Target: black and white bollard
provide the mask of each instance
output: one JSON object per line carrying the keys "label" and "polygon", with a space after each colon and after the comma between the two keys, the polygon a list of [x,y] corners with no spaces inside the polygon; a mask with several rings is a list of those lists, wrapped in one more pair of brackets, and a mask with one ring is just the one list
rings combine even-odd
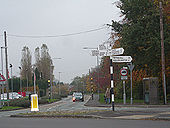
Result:
{"label": "black and white bollard", "polygon": [[48,80],[48,88],[49,94],[48,92],[49,96],[49,101],[51,98],[51,91],[50,84],[50,80]]}

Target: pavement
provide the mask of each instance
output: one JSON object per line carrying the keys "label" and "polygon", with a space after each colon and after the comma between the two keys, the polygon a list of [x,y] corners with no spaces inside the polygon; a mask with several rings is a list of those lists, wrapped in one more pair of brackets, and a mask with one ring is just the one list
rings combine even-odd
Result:
{"label": "pavement", "polygon": [[[114,107],[115,110],[113,111],[109,111],[93,112],[89,114],[97,117],[105,119],[105,118],[114,119],[134,119],[155,120],[163,120],[170,121],[170,105],[154,105],[136,104],[133,105],[129,104],[125,104],[127,105],[121,104],[115,104]],[[93,100],[90,97],[89,102],[88,100],[86,104],[85,102],[85,106],[98,107],[108,107],[112,108],[112,105],[110,104],[102,104],[99,102],[99,98],[98,95],[94,95]]]}

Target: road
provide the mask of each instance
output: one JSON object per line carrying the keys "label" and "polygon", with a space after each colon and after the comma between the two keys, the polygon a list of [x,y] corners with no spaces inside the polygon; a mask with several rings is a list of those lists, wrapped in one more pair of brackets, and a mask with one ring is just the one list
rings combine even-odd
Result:
{"label": "road", "polygon": [[[25,109],[13,111],[0,112],[0,128],[51,128],[88,128],[102,128],[106,127],[117,128],[169,128],[170,126],[170,121],[162,121],[142,120],[122,120],[121,118],[109,119],[97,119],[67,118],[12,118],[8,116],[19,113],[23,113],[30,112],[30,107],[29,109]],[[68,110],[66,111],[96,110],[111,110],[111,108],[93,107],[91,107],[83,106],[90,97],[89,96],[85,96],[85,102],[72,102],[72,97],[70,96],[58,102],[46,105],[42,105],[39,107],[41,112],[52,111],[63,111]],[[132,111],[139,111],[143,109],[147,109],[144,111],[148,112],[152,110],[151,109],[141,108],[135,108],[137,107],[131,108],[125,107],[123,108],[116,108],[116,111],[122,111],[130,109]],[[167,108],[162,110],[162,112],[169,111],[169,108]],[[154,108],[155,111],[160,111],[160,109],[158,108]]]}
{"label": "road", "polygon": [[140,120],[115,120],[97,119],[84,119],[62,118],[13,118],[1,117],[0,120],[0,128],[169,128],[170,124],[168,121],[158,121]]}
{"label": "road", "polygon": [[[89,96],[85,96],[85,101],[83,102],[72,102],[72,96],[67,96],[69,97],[65,98],[62,100],[61,101],[50,104],[44,105],[39,106],[39,108],[40,112],[55,111],[74,111],[78,110],[76,111],[83,110],[111,110],[111,108],[92,107],[88,107],[84,106],[84,105],[90,97]],[[26,109],[24,109],[12,111],[8,111],[0,112],[0,117],[10,117],[8,116],[13,115],[19,113],[27,113],[27,112],[29,113],[30,112],[30,108]]]}

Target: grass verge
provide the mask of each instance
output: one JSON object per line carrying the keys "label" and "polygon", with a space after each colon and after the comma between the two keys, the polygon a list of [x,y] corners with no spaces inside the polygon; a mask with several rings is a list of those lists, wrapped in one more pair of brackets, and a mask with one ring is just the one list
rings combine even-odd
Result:
{"label": "grass verge", "polygon": [[[103,104],[105,104],[104,95],[104,93],[100,93],[100,98],[99,102]],[[144,104],[144,100],[133,100],[133,103],[136,104]],[[119,104],[123,104],[123,99],[115,99],[115,103]],[[130,99],[127,99],[126,102],[128,104],[130,104]]]}
{"label": "grass verge", "polygon": [[20,107],[14,106],[16,107],[10,106],[5,106],[0,109],[0,110],[4,111],[9,110],[14,110],[23,108],[24,107]]}
{"label": "grass verge", "polygon": [[83,110],[79,111],[58,111],[44,112],[36,112],[22,113],[17,114],[17,115],[30,116],[37,116],[35,115],[42,116],[40,115],[45,116],[62,116],[69,115],[73,116],[80,115],[89,115],[87,114],[97,112],[106,111],[104,110],[86,110],[82,111]]}

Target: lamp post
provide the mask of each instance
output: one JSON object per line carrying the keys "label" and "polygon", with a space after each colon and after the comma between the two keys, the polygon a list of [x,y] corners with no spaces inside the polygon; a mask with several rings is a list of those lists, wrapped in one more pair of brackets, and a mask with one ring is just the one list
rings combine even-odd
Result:
{"label": "lamp post", "polygon": [[27,96],[28,94],[28,69],[26,69],[26,73],[27,85]]}
{"label": "lamp post", "polygon": [[12,64],[10,64],[11,72],[11,84],[12,96],[12,100],[13,98],[13,81],[12,68]]}
{"label": "lamp post", "polygon": [[59,72],[59,95],[61,95],[60,84],[60,76],[61,72]]}
{"label": "lamp post", "polygon": [[20,90],[22,96],[22,86],[21,73],[21,67],[19,67],[20,71]]}
{"label": "lamp post", "polygon": [[[97,84],[98,92],[98,98],[99,96],[99,70],[98,68],[97,73],[98,84],[97,82],[98,86]],[[98,48],[86,47],[82,48],[88,50],[89,49],[94,50],[92,49],[98,50]],[[97,67],[99,68],[99,57],[97,54],[96,58],[97,56]]]}

